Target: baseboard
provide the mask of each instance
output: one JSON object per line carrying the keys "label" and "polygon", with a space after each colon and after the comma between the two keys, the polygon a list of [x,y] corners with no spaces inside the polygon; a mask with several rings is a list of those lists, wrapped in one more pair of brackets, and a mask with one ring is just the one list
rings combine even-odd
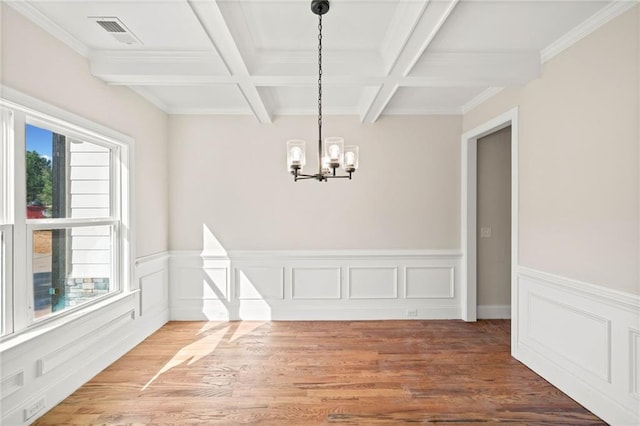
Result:
{"label": "baseboard", "polygon": [[613,425],[640,425],[640,323],[640,296],[634,295],[520,266],[518,270],[518,308],[519,316],[515,356],[533,370],[605,421]]}
{"label": "baseboard", "polygon": [[477,305],[477,319],[511,319],[511,305]]}
{"label": "baseboard", "polygon": [[445,319],[460,318],[460,252],[451,250],[326,251],[235,251],[227,253],[202,253],[187,251],[171,252],[170,302],[171,320],[324,320],[427,319]]}

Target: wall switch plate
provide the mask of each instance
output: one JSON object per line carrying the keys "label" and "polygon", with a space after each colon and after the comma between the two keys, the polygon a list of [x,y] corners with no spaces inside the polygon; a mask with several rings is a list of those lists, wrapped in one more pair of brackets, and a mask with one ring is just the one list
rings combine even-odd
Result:
{"label": "wall switch plate", "polygon": [[35,415],[44,410],[46,406],[45,397],[43,396],[36,401],[25,407],[24,412],[24,420],[25,422],[29,420],[35,416]]}
{"label": "wall switch plate", "polygon": [[407,317],[417,317],[417,309],[408,309],[407,312]]}
{"label": "wall switch plate", "polygon": [[492,234],[492,228],[490,227],[481,227],[480,232],[480,237],[483,238],[491,238]]}

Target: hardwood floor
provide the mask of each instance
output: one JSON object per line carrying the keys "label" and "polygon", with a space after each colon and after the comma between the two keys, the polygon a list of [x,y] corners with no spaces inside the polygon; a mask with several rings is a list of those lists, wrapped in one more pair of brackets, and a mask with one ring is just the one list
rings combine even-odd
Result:
{"label": "hardwood floor", "polygon": [[271,322],[233,322],[229,323],[173,322],[166,325],[37,421],[35,425],[106,424],[231,424],[246,423],[282,425],[301,425],[335,423],[368,425],[413,423],[432,424],[482,424],[503,423],[510,424],[585,425],[606,424],[510,356],[509,320],[492,320],[469,323],[455,321]]}

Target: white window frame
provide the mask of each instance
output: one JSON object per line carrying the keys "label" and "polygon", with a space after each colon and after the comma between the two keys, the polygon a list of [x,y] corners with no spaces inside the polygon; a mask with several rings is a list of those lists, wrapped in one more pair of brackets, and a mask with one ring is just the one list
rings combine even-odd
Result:
{"label": "white window frame", "polygon": [[13,333],[13,270],[12,262],[13,226],[4,224],[0,226],[0,262],[2,262],[2,275],[0,278],[0,283],[4,283],[0,288],[2,304],[0,308],[1,317],[0,318],[0,336],[8,335]]}
{"label": "white window frame", "polygon": [[1,304],[0,309],[0,337],[13,333],[13,286],[13,219],[14,181],[13,176],[14,170],[14,155],[13,150],[14,128],[13,111],[0,107],[0,216],[0,261],[2,265],[2,275],[0,281]]}
{"label": "white window frame", "polygon": [[[3,206],[9,206],[6,212],[0,212],[0,223],[3,230],[11,228],[12,244],[7,251],[10,257],[12,276],[3,289],[10,298],[2,312],[10,317],[5,324],[11,324],[5,330],[3,340],[26,330],[56,321],[63,321],[71,313],[78,313],[99,303],[110,303],[117,295],[133,292],[134,236],[132,207],[133,193],[133,179],[132,160],[134,153],[134,142],[132,138],[123,134],[12,89],[0,86],[0,109],[13,111],[13,143],[5,144],[10,146],[10,162],[6,152],[0,159],[3,173],[11,175],[11,182],[4,178],[0,195]],[[108,147],[111,153],[110,215],[104,218],[80,219],[65,218],[57,219],[27,219],[25,212],[26,199],[25,140],[25,127],[27,123],[71,137]],[[68,229],[80,226],[97,226],[114,224],[114,237],[118,244],[114,244],[111,251],[112,261],[112,278],[117,284],[117,290],[76,307],[65,309],[38,320],[34,319],[33,278],[31,271],[31,241],[33,231],[41,229]]]}

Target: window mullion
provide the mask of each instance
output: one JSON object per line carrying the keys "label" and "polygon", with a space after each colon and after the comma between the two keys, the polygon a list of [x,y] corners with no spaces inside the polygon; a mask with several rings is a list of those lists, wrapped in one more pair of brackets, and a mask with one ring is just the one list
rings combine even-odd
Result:
{"label": "window mullion", "polygon": [[13,291],[14,301],[13,305],[14,321],[14,331],[20,331],[28,326],[33,316],[33,302],[32,291],[33,281],[30,271],[31,267],[28,261],[30,257],[27,239],[26,219],[24,209],[27,203],[26,198],[25,138],[25,113],[16,110],[14,117],[14,175],[14,192],[13,215],[14,221],[13,244],[13,279],[14,287]]}

